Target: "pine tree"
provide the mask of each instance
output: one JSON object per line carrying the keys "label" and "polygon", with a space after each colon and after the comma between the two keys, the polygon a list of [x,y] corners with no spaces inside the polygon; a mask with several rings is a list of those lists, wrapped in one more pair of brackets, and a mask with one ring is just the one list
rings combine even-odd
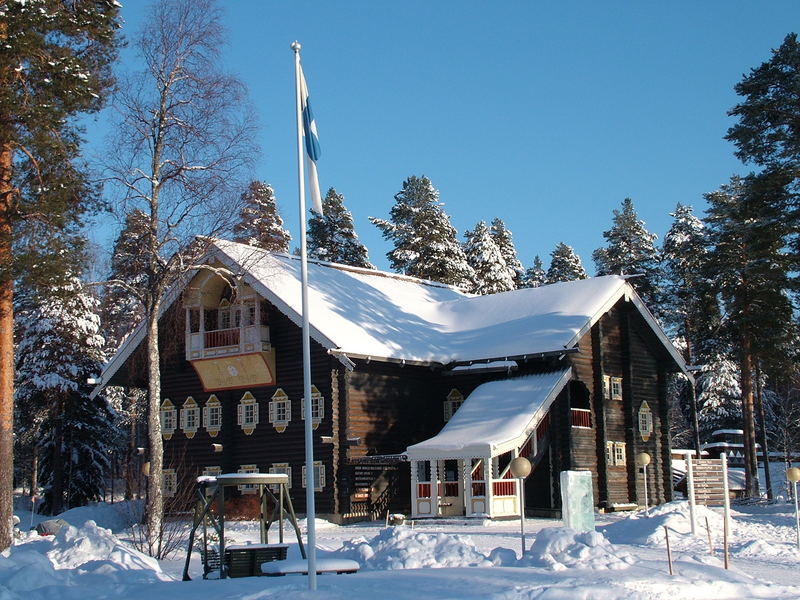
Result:
{"label": "pine tree", "polygon": [[539,287],[546,283],[546,273],[543,267],[543,264],[538,254],[534,258],[532,266],[526,270],[521,282],[520,287],[525,288],[530,288]]}
{"label": "pine tree", "polygon": [[103,485],[103,478],[109,466],[107,448],[113,436],[110,413],[104,399],[89,399],[91,388],[87,383],[88,378],[97,375],[105,358],[103,338],[99,333],[98,301],[84,291],[76,277],[72,277],[67,285],[41,288],[18,317],[26,325],[20,329],[17,365],[18,380],[17,401],[21,412],[26,412],[29,405],[39,415],[42,438],[38,442],[41,448],[41,479],[45,489],[45,505],[51,514],[61,513],[63,509],[99,499]]}
{"label": "pine tree", "polygon": [[743,178],[735,177],[719,190],[705,196],[709,204],[706,221],[712,246],[707,266],[708,273],[724,305],[725,325],[736,351],[741,377],[746,493],[752,497],[758,496],[758,485],[754,409],[754,376],[759,366],[781,364],[794,331],[792,306],[786,291],[789,287],[789,260],[785,253],[787,234],[784,212],[788,198],[785,180],[777,179],[773,172]]}
{"label": "pine tree", "polygon": [[631,279],[631,283],[651,310],[658,308],[660,299],[659,294],[660,275],[659,270],[660,257],[654,243],[657,236],[647,231],[644,222],[639,219],[630,198],[624,198],[621,210],[613,210],[613,223],[611,228],[602,234],[607,243],[606,247],[595,250],[592,256],[595,263],[598,275],[623,274],[637,274],[642,276]]}
{"label": "pine tree", "polygon": [[382,231],[384,238],[393,243],[394,247],[387,255],[394,270],[403,274],[457,286],[470,287],[473,275],[463,251],[457,240],[457,233],[439,201],[439,193],[428,178],[412,176],[403,182],[402,190],[395,195],[395,203],[390,212],[390,220],[386,220],[370,217],[370,221]]}
{"label": "pine tree", "polygon": [[496,218],[492,220],[491,229],[491,234],[499,249],[509,271],[509,273],[514,283],[514,289],[520,287],[523,278],[525,274],[525,270],[519,260],[517,254],[513,241],[513,237],[511,232],[500,218]]}
{"label": "pine tree", "polygon": [[511,272],[503,257],[502,252],[484,221],[480,221],[473,231],[465,231],[465,238],[464,251],[468,263],[474,272],[474,282],[471,292],[478,294],[491,294],[511,290],[515,288]]}
{"label": "pine tree", "polygon": [[320,260],[366,268],[375,269],[369,261],[367,249],[360,241],[355,232],[352,215],[344,206],[344,197],[331,187],[322,202],[324,216],[314,214],[309,220],[308,235],[309,255]]}
{"label": "pine tree", "polygon": [[571,281],[588,278],[583,267],[579,256],[574,251],[572,247],[567,245],[560,241],[551,254],[551,262],[546,275],[546,283],[549,284],[560,282]]}
{"label": "pine tree", "polygon": [[274,252],[288,253],[291,236],[283,226],[283,220],[279,215],[272,187],[260,181],[252,181],[241,197],[242,205],[240,212],[239,222],[234,226],[234,240],[239,242]]}
{"label": "pine tree", "polygon": [[79,155],[81,138],[77,114],[99,110],[112,83],[110,66],[116,56],[119,4],[112,0],[75,0],[71,2],[53,2],[49,0],[29,0],[25,2],[5,2],[0,5],[0,148],[0,474],[0,551],[11,544],[13,445],[13,278],[25,275],[30,266],[36,266],[35,272],[58,272],[57,261],[64,259],[52,246],[68,247],[78,242],[76,237],[64,234],[79,229],[84,211],[95,206],[97,197]]}

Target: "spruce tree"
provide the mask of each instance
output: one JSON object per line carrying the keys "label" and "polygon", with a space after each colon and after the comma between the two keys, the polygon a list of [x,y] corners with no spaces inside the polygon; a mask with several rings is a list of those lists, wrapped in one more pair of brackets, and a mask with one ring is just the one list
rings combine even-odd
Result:
{"label": "spruce tree", "polygon": [[529,288],[539,287],[545,284],[547,280],[545,271],[540,256],[536,255],[533,261],[532,266],[527,269],[522,279],[520,287]]}
{"label": "spruce tree", "polygon": [[706,263],[708,259],[708,240],[703,222],[693,214],[692,208],[679,203],[672,214],[673,222],[665,237],[662,248],[663,280],[662,311],[663,318],[673,338],[683,339],[684,357],[688,364],[699,364],[709,355],[720,352],[715,340],[719,326],[720,314],[715,291],[706,275]]}
{"label": "spruce tree", "polygon": [[718,429],[740,429],[742,421],[742,392],[740,382],[740,372],[736,362],[727,356],[719,354],[711,357],[702,365],[697,377],[697,388],[698,418],[700,429],[700,436],[702,440],[710,440],[712,432]]}
{"label": "spruce tree", "polygon": [[351,212],[344,207],[344,198],[331,186],[322,202],[324,216],[315,214],[309,219],[308,236],[309,255],[320,260],[365,268],[374,269],[373,265],[369,261],[367,249],[360,241],[355,231]]}
{"label": "spruce tree", "polygon": [[291,236],[283,226],[283,220],[279,215],[272,187],[262,181],[252,181],[241,197],[242,207],[240,211],[239,221],[234,227],[234,240],[246,244],[274,252],[288,253]]}
{"label": "spruce tree", "polygon": [[572,247],[567,245],[560,241],[551,254],[551,262],[546,275],[546,284],[561,282],[578,280],[588,278],[583,267],[579,256],[574,251]]}
{"label": "spruce tree", "polygon": [[492,220],[491,229],[491,234],[499,249],[508,269],[509,274],[514,282],[514,288],[520,287],[525,271],[517,256],[512,234],[503,221],[499,217]]}
{"label": "spruce tree", "polygon": [[66,285],[41,286],[18,316],[24,325],[18,329],[19,336],[17,357],[17,402],[22,413],[36,413],[41,439],[35,442],[41,446],[41,480],[45,489],[45,504],[50,515],[60,513],[65,508],[82,504],[99,498],[108,465],[107,447],[112,437],[111,416],[105,401],[99,398],[89,399],[91,388],[86,382],[89,377],[97,376],[105,359],[104,341],[99,331],[98,301],[82,289],[79,280],[73,276]]}
{"label": "spruce tree", "polygon": [[[62,242],[62,233],[79,228],[84,212],[95,204],[96,197],[80,155],[81,130],[75,117],[81,113],[94,112],[101,108],[112,81],[110,65],[116,57],[119,4],[112,0],[75,0],[71,2],[53,2],[49,0],[29,0],[25,2],[4,2],[0,8],[0,151],[0,336],[0,551],[11,545],[13,436],[12,425],[13,403],[13,278],[27,275],[32,265],[39,274],[55,263],[50,273],[56,272],[64,258],[51,247]],[[68,235],[62,247],[73,245],[77,239]]]}
{"label": "spruce tree", "polygon": [[415,277],[468,288],[473,280],[472,270],[467,263],[463,250],[457,240],[457,232],[450,222],[449,216],[443,211],[438,192],[427,177],[410,176],[403,184],[401,191],[395,195],[395,203],[390,212],[389,221],[370,216],[370,221],[381,230],[385,239],[393,243],[394,248],[386,254],[394,271]]}
{"label": "spruce tree", "polygon": [[607,243],[605,247],[595,250],[592,256],[597,270],[597,275],[624,274],[639,274],[639,277],[632,278],[630,282],[651,310],[657,309],[659,305],[659,267],[660,257],[654,243],[657,236],[647,231],[644,222],[639,219],[630,198],[624,198],[621,210],[613,210],[613,223],[611,228],[602,234]]}
{"label": "spruce tree", "polygon": [[484,221],[480,221],[473,231],[465,231],[465,237],[464,252],[468,263],[474,272],[474,281],[471,291],[480,295],[497,293],[514,289],[515,287],[511,272],[503,257],[502,252]]}

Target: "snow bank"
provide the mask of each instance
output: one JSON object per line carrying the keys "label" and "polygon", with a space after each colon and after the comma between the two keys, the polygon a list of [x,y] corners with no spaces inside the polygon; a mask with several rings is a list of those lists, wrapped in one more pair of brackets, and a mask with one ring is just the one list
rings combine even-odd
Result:
{"label": "snow bank", "polygon": [[116,532],[129,528],[133,521],[133,517],[141,512],[141,508],[134,505],[140,501],[110,504],[106,503],[99,503],[92,505],[73,508],[57,516],[73,526],[80,527],[90,520],[100,527]]}
{"label": "snow bank", "polygon": [[626,569],[637,561],[627,552],[615,549],[600,532],[587,532],[579,533],[572,529],[563,527],[550,527],[539,531],[532,546],[518,563],[518,566],[535,566],[557,571],[574,568],[597,570],[613,570]]}
{"label": "snow bank", "polygon": [[338,557],[354,559],[366,570],[386,570],[475,566],[490,567],[492,563],[487,557],[478,551],[468,536],[450,535],[443,533],[431,534],[415,531],[407,527],[391,527],[382,530],[378,535],[369,540],[363,537],[345,542],[342,548],[333,554]]}
{"label": "snow bank", "polygon": [[0,554],[0,589],[7,588],[10,592],[23,593],[51,586],[68,586],[89,584],[106,585],[113,583],[146,583],[167,580],[157,561],[121,544],[110,530],[98,526],[91,519],[80,528],[66,526],[54,537],[41,537],[30,533],[21,544],[14,546]]}
{"label": "snow bank", "polygon": [[662,547],[666,547],[665,525],[669,530],[671,548],[689,551],[707,551],[708,545],[707,539],[706,518],[713,536],[723,531],[724,519],[722,515],[702,505],[695,505],[696,535],[692,535],[689,506],[688,501],[675,501],[652,508],[646,513],[638,512],[623,520],[605,527],[602,532],[613,543],[620,543]]}

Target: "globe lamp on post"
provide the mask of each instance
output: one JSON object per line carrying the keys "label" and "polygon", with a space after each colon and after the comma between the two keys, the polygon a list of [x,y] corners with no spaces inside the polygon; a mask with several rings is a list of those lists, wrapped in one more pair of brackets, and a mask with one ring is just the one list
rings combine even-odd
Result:
{"label": "globe lamp on post", "polygon": [[800,513],[798,510],[798,497],[797,482],[800,481],[800,468],[792,467],[786,471],[786,477],[792,484],[792,489],[794,498],[796,525],[797,546],[800,550]]}
{"label": "globe lamp on post", "polygon": [[524,457],[520,456],[513,459],[509,465],[512,476],[518,479],[520,510],[521,546],[521,557],[524,557],[525,545],[524,517],[525,515],[524,480],[530,473],[532,468],[530,461]]}

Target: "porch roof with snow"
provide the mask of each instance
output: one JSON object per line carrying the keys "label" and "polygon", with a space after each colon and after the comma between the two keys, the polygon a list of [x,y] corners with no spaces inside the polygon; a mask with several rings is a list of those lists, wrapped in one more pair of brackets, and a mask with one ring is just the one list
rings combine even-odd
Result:
{"label": "porch roof with snow", "polygon": [[[580,339],[623,296],[633,302],[681,371],[686,372],[683,360],[625,278],[620,276],[605,276],[483,296],[471,296],[451,286],[396,274],[311,260],[308,264],[310,336],[347,364],[351,364],[348,357],[429,365],[453,365],[488,361],[522,359],[574,350]],[[300,326],[302,321],[300,259],[294,256],[274,253],[234,242],[214,240],[205,261],[223,265]],[[105,369],[101,380],[106,383],[144,338],[146,329],[140,324]],[[162,313],[179,297],[186,286],[185,282],[169,291],[162,305]]]}
{"label": "porch roof with snow", "polygon": [[408,447],[406,454],[409,460],[435,460],[459,458],[493,457],[522,446],[544,417],[552,403],[571,378],[571,367],[537,374],[485,383],[477,387],[469,396],[437,435],[427,440]]}

